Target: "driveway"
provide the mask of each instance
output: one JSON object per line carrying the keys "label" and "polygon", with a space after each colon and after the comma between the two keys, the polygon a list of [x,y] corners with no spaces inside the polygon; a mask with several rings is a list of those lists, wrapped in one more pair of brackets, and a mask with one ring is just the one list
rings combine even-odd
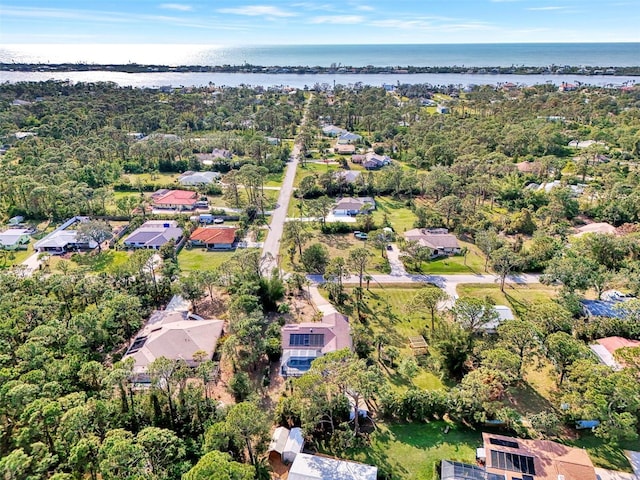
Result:
{"label": "driveway", "polygon": [[21,264],[24,269],[24,275],[31,275],[40,268],[41,263],[39,259],[38,260],[39,253],[35,253],[26,259],[21,263]]}
{"label": "driveway", "polygon": [[397,245],[391,245],[391,249],[386,251],[391,270],[391,275],[396,277],[401,276],[406,276],[407,274],[406,270],[403,263],[400,258],[400,251]]}

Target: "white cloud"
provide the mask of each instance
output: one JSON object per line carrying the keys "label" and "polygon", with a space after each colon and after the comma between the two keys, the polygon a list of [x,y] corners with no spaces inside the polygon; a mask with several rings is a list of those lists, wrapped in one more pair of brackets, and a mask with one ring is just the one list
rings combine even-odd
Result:
{"label": "white cloud", "polygon": [[544,7],[531,7],[527,8],[527,10],[532,11],[557,11],[564,10],[568,7],[560,6],[546,6]]}
{"label": "white cloud", "polygon": [[160,5],[160,8],[170,10],[181,11],[186,12],[191,11],[194,9],[191,5],[175,3],[164,3]]}
{"label": "white cloud", "polygon": [[252,16],[279,17],[290,17],[297,16],[297,14],[271,5],[247,5],[249,6],[226,8],[217,9],[219,13],[228,13],[237,15]]}
{"label": "white cloud", "polygon": [[333,15],[331,16],[318,16],[311,18],[310,23],[317,24],[358,24],[364,22],[364,17],[357,15]]}

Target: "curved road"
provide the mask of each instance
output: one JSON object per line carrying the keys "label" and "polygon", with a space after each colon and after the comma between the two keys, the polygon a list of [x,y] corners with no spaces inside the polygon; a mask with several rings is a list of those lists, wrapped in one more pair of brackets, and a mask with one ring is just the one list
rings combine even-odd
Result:
{"label": "curved road", "polygon": [[[300,144],[295,142],[291,156],[291,161],[288,163],[286,172],[275,209],[272,211],[271,220],[268,233],[264,243],[262,256],[263,260],[262,271],[264,275],[270,275],[274,268],[278,268],[278,260],[281,238],[283,234],[283,228],[286,220],[289,203],[293,192],[294,182],[296,171],[299,162],[300,148]],[[308,115],[308,107],[313,97],[312,93],[306,103],[301,123],[301,127],[306,124]]]}

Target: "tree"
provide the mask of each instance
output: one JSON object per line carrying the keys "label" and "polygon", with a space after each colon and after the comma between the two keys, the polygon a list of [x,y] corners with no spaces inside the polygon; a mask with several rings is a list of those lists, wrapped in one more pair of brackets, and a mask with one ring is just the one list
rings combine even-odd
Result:
{"label": "tree", "polygon": [[84,222],[80,222],[77,228],[77,235],[79,240],[83,242],[89,242],[93,241],[97,244],[99,254],[102,250],[102,243],[111,238],[112,236],[112,229],[110,225],[104,221],[100,220],[91,220]]}
{"label": "tree", "polygon": [[307,204],[309,208],[310,216],[314,217],[319,219],[321,224],[321,229],[324,230],[326,223],[326,218],[329,214],[333,207],[335,202],[330,198],[326,196],[321,197],[308,201]]}
{"label": "tree", "polygon": [[228,454],[217,451],[211,451],[203,456],[193,468],[183,475],[182,480],[253,480],[255,477],[255,468],[251,465],[247,465],[233,461]]}
{"label": "tree", "polygon": [[132,434],[126,430],[116,429],[108,432],[100,448],[99,456],[100,458],[100,473],[105,480],[134,480],[144,477],[146,470],[146,456],[143,447],[136,442]]}
{"label": "tree", "polygon": [[487,271],[487,269],[491,254],[496,250],[500,248],[504,243],[497,233],[494,229],[486,229],[478,232],[475,237],[475,242],[478,247],[485,255],[485,263],[484,270]]}
{"label": "tree", "polygon": [[583,343],[564,332],[557,332],[550,335],[546,339],[545,344],[548,358],[552,361],[559,375],[558,385],[562,385],[564,379],[568,368],[579,359],[588,358],[590,354],[590,350]]}
{"label": "tree", "polygon": [[313,273],[324,274],[330,259],[327,247],[319,243],[314,243],[304,250],[301,256],[301,260],[306,272]]}
{"label": "tree", "polygon": [[362,291],[362,286],[363,278],[368,262],[372,254],[365,248],[359,247],[349,252],[348,262],[349,268],[353,271],[358,275],[359,281],[359,287]]}
{"label": "tree", "polygon": [[520,372],[521,360],[520,358],[514,351],[501,347],[485,350],[481,353],[482,361],[482,366],[486,367],[493,370],[499,370],[503,372],[510,383],[521,378],[521,370]]}
{"label": "tree", "polygon": [[540,335],[535,325],[531,322],[519,320],[508,320],[499,325],[497,331],[500,345],[504,348],[512,351],[519,357],[519,373],[522,377],[523,369],[526,360],[532,357],[539,347],[540,343]]}
{"label": "tree", "polygon": [[347,268],[347,264],[343,257],[334,257],[329,262],[325,271],[324,278],[326,282],[326,286],[330,294],[338,303],[342,304],[344,300],[343,295],[344,291],[343,286],[343,280],[349,277],[350,274]]}
{"label": "tree", "polygon": [[291,245],[293,249],[297,248],[300,256],[302,256],[302,249],[304,245],[311,237],[311,233],[307,231],[305,222],[298,220],[293,220],[285,223],[282,240],[286,244]]}
{"label": "tree", "polygon": [[225,421],[228,430],[231,436],[242,442],[248,454],[250,463],[255,465],[258,459],[256,449],[257,446],[264,442],[268,436],[269,428],[269,423],[266,415],[258,406],[253,403],[247,402],[242,402],[231,407],[228,412]]}
{"label": "tree", "polygon": [[567,293],[572,294],[577,291],[583,291],[589,288],[592,282],[593,273],[599,267],[585,256],[579,256],[572,252],[569,252],[564,255],[555,257],[549,262],[540,279],[541,283],[550,284],[557,282],[562,283],[564,289]]}
{"label": "tree", "polygon": [[191,301],[193,306],[193,312],[196,313],[197,309],[197,302],[203,298],[206,294],[203,278],[200,272],[191,272],[189,275],[182,277],[178,280],[177,288],[176,289],[179,294],[187,300]]}
{"label": "tree", "polygon": [[185,448],[183,442],[170,430],[154,427],[146,427],[136,435],[136,442],[144,449],[151,472],[156,479],[164,479],[175,478],[175,475],[180,473],[178,468],[179,462],[185,457]]}
{"label": "tree", "polygon": [[359,410],[362,405],[371,400],[373,396],[378,390],[380,382],[380,373],[375,366],[367,366],[365,360],[357,358],[355,354],[348,349],[344,349],[329,353],[314,360],[309,373],[318,375],[323,380],[327,396],[342,395],[348,398],[353,414],[354,428],[354,436],[360,435]]}
{"label": "tree", "polygon": [[419,290],[412,298],[406,307],[408,311],[425,311],[430,313],[431,319],[431,331],[435,331],[435,313],[439,303],[445,301],[448,297],[444,291],[437,287],[426,287]]}
{"label": "tree", "polygon": [[470,297],[459,297],[456,301],[451,311],[454,320],[463,328],[474,334],[488,324],[497,321],[499,317],[498,313],[493,307],[493,303],[486,299],[481,299]]}
{"label": "tree", "polygon": [[517,269],[522,265],[522,258],[510,248],[506,246],[504,246],[492,252],[490,256],[491,266],[494,271],[499,275],[501,282],[501,291],[504,292],[505,281],[508,274]]}

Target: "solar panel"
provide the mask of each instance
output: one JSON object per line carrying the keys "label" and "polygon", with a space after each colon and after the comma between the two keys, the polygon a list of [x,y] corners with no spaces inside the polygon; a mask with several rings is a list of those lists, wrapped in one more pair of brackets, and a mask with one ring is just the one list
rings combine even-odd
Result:
{"label": "solar panel", "polygon": [[518,443],[513,441],[501,439],[490,437],[489,442],[494,445],[507,447],[514,448],[519,448],[519,447]]}
{"label": "solar panel", "polygon": [[144,337],[139,337],[135,339],[133,343],[130,347],[127,353],[134,353],[144,346],[145,343],[147,339],[147,336],[142,336]]}
{"label": "solar panel", "polygon": [[499,451],[491,450],[491,464],[492,468],[497,468],[510,471],[518,472],[531,475],[535,475],[534,459],[532,457]]}

